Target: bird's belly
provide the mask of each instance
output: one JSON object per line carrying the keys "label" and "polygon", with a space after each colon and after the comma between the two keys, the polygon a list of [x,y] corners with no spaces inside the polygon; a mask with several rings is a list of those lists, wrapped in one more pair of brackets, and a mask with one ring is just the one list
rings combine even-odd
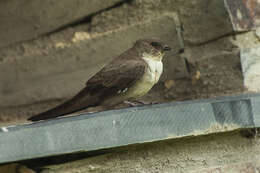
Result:
{"label": "bird's belly", "polygon": [[135,85],[130,88],[129,89],[126,93],[126,97],[129,98],[135,98],[133,99],[140,97],[141,97],[147,93],[152,88],[154,84],[153,84],[149,82],[140,80],[141,81],[138,81]]}
{"label": "bird's belly", "polygon": [[155,67],[153,66],[151,70],[151,66],[147,67],[143,76],[131,87],[127,90],[125,94],[127,98],[136,98],[141,97],[147,93],[148,93],[151,88],[158,82],[162,72],[162,64],[160,61]]}

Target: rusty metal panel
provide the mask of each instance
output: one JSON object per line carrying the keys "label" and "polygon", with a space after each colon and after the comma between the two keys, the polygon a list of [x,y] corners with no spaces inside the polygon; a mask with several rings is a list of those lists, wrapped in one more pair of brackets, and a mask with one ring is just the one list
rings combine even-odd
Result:
{"label": "rusty metal panel", "polygon": [[230,15],[234,30],[237,31],[245,31],[253,29],[259,26],[260,26],[260,1],[258,0],[224,0],[225,2],[226,7]]}

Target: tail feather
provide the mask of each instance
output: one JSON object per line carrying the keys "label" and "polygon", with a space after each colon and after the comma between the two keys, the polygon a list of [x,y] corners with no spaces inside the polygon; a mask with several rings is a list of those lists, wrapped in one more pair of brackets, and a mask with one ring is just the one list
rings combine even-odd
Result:
{"label": "tail feather", "polygon": [[65,115],[71,113],[79,111],[88,107],[93,106],[94,103],[95,105],[95,101],[92,96],[89,96],[84,89],[72,98],[64,103],[56,107],[41,113],[33,116],[28,119],[28,120],[32,121],[36,121],[54,118]]}

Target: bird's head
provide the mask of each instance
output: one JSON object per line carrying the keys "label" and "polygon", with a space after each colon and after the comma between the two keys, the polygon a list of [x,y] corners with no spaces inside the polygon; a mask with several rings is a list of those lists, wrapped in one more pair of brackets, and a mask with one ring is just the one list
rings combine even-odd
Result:
{"label": "bird's head", "polygon": [[144,56],[154,59],[162,60],[161,59],[163,58],[165,51],[170,51],[171,49],[171,48],[160,40],[156,38],[152,38],[150,39],[143,39],[137,40],[134,46],[138,51],[140,53]]}

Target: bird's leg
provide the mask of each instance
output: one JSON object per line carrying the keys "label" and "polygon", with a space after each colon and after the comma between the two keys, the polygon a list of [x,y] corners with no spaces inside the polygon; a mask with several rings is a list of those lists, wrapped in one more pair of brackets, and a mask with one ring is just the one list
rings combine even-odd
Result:
{"label": "bird's leg", "polygon": [[141,104],[144,105],[158,104],[160,102],[154,101],[150,101],[152,102],[146,101],[139,100],[135,101]]}
{"label": "bird's leg", "polygon": [[100,112],[105,110],[107,109],[103,106],[94,106],[96,107],[91,107],[84,111],[84,112],[89,113],[93,113]]}
{"label": "bird's leg", "polygon": [[154,101],[150,102],[138,100],[132,102],[128,101],[125,101],[123,102],[131,107],[134,107],[144,105],[158,104],[158,102]]}
{"label": "bird's leg", "polygon": [[124,103],[131,107],[141,106],[140,105],[140,103],[136,102],[124,101]]}

